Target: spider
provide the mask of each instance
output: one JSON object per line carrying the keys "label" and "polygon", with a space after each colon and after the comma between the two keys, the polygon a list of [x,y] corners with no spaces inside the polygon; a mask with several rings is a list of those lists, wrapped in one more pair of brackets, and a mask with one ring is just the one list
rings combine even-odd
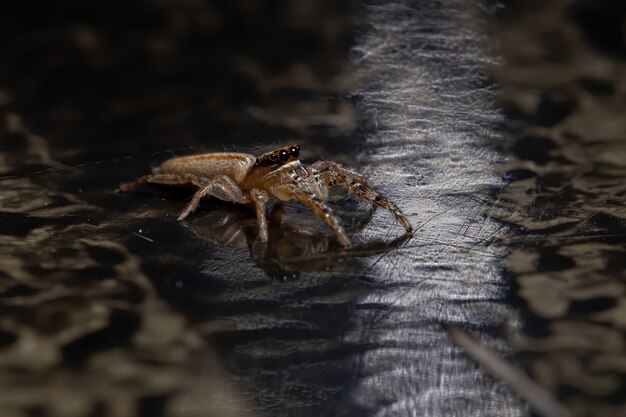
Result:
{"label": "spider", "polygon": [[265,210],[266,203],[274,196],[283,201],[295,200],[305,205],[330,228],[344,247],[352,245],[349,238],[330,207],[326,203],[328,196],[328,187],[337,186],[344,186],[361,199],[373,205],[388,209],[408,233],[412,232],[412,227],[405,216],[395,204],[370,187],[364,177],[334,162],[325,160],[316,162],[307,168],[300,161],[300,146],[295,144],[265,153],[257,157],[253,155],[241,153],[212,153],[173,158],[165,161],[149,175],[144,176],[133,182],[120,185],[119,191],[126,192],[146,183],[152,183],[176,185],[192,185],[198,188],[188,205],[178,216],[178,220],[183,220],[197,208],[201,199],[206,196],[212,196],[224,201],[242,204],[254,204],[259,228],[259,237],[262,242],[268,242],[268,222]]}

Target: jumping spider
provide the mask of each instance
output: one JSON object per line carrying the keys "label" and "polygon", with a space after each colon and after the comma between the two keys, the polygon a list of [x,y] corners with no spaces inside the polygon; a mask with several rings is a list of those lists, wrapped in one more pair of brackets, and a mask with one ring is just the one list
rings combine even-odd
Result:
{"label": "jumping spider", "polygon": [[295,200],[307,206],[322,220],[329,226],[343,246],[348,247],[351,243],[346,233],[331,209],[325,202],[328,197],[328,187],[337,186],[344,186],[361,199],[373,205],[388,209],[409,234],[413,229],[405,216],[395,204],[370,187],[364,177],[331,161],[317,161],[308,168],[300,163],[300,145],[292,145],[265,153],[258,157],[242,153],[209,153],[175,158],[167,160],[157,168],[153,169],[153,174],[144,176],[131,183],[122,184],[118,190],[125,192],[133,189],[145,183],[152,183],[176,185],[192,185],[198,188],[187,207],[180,213],[178,220],[183,220],[197,208],[201,199],[208,195],[229,202],[255,205],[260,239],[263,243],[268,241],[268,228],[265,205],[270,198],[274,196],[283,201]]}

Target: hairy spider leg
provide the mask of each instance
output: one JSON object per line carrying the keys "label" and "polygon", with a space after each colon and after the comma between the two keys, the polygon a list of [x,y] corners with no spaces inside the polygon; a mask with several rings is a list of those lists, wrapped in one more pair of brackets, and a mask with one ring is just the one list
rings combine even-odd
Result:
{"label": "hairy spider leg", "polygon": [[252,189],[250,192],[250,198],[254,201],[256,209],[257,221],[259,229],[259,238],[261,242],[266,243],[269,238],[268,227],[268,223],[265,210],[265,206],[266,202],[271,198],[266,192],[256,189]]}
{"label": "hairy spider leg", "polygon": [[117,190],[121,192],[127,192],[137,188],[142,185],[148,183],[152,183],[172,185],[177,185],[192,184],[198,187],[202,187],[206,185],[206,179],[192,174],[151,174],[139,178],[133,182],[121,184]]}
{"label": "hairy spider leg", "polygon": [[202,198],[208,195],[215,197],[223,201],[244,204],[249,203],[250,199],[245,196],[233,180],[227,176],[223,175],[207,179],[203,179],[204,183],[200,188],[193,196],[190,202],[184,210],[179,215],[178,220],[182,220],[194,211],[196,210]]}
{"label": "hairy spider leg", "polygon": [[211,195],[224,201],[243,204],[249,203],[250,199],[246,197],[232,179],[227,176],[219,176],[212,178],[205,178],[190,174],[152,174],[140,178],[132,182],[120,185],[119,191],[126,192],[134,189],[146,183],[151,183],[171,185],[177,185],[192,184],[200,189],[193,196],[191,201],[183,211],[179,215],[178,220],[182,220],[197,209],[201,199],[207,195]]}
{"label": "hairy spider leg", "polygon": [[372,205],[386,209],[391,212],[398,221],[409,234],[414,230],[408,220],[399,208],[392,202],[378,192],[368,184],[364,177],[352,171],[342,167],[340,164],[329,161],[319,161],[311,165],[313,169],[317,170],[320,178],[327,186],[347,186],[354,195]]}
{"label": "hairy spider leg", "polygon": [[342,226],[340,225],[331,208],[325,204],[325,202],[314,193],[304,191],[294,184],[286,184],[279,187],[278,188],[279,193],[284,196],[288,196],[293,199],[309,207],[315,215],[325,222],[337,237],[341,244],[345,247],[351,246],[351,243]]}

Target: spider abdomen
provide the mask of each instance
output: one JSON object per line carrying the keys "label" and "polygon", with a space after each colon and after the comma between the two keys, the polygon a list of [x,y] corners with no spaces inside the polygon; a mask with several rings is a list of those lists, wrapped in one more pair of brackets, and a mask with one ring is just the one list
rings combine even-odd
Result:
{"label": "spider abdomen", "polygon": [[229,177],[239,184],[243,182],[249,169],[253,166],[256,158],[252,155],[241,153],[209,153],[175,158],[167,160],[155,170],[155,173],[166,174],[190,174],[208,178],[220,175],[225,175]]}

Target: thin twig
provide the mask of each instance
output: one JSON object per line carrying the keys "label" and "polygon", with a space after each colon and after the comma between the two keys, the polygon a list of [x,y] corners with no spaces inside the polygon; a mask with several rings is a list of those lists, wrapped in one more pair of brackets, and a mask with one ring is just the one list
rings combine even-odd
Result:
{"label": "thin twig", "polygon": [[517,394],[528,402],[531,408],[540,415],[546,417],[572,417],[572,414],[547,391],[530,378],[519,368],[509,363],[493,351],[481,345],[469,334],[454,324],[442,324],[453,340],[472,358],[487,370],[494,377],[510,385]]}

